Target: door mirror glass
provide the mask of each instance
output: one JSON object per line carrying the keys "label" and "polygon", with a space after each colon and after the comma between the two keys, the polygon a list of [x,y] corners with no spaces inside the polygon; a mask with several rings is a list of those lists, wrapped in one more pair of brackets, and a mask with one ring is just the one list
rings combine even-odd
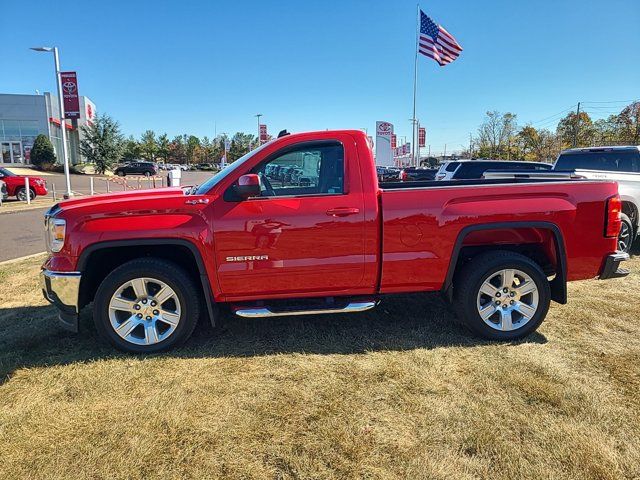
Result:
{"label": "door mirror glass", "polygon": [[238,196],[243,199],[260,196],[261,192],[261,184],[259,176],[256,174],[246,174],[239,177],[238,183],[235,187],[235,191]]}

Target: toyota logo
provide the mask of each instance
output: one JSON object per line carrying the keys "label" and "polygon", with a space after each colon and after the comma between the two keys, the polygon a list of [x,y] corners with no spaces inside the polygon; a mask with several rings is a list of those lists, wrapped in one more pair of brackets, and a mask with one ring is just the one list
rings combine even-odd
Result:
{"label": "toyota logo", "polygon": [[63,88],[67,94],[73,94],[76,92],[77,88],[76,83],[72,81],[67,81],[62,84]]}
{"label": "toyota logo", "polygon": [[387,122],[383,122],[378,125],[378,131],[383,133],[387,133],[392,131],[392,124],[391,124]]}

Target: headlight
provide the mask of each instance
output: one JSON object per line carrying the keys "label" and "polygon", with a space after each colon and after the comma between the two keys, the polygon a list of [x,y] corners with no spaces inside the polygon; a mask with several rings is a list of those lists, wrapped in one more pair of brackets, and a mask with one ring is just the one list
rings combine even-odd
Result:
{"label": "headlight", "polygon": [[47,230],[48,244],[49,249],[53,252],[59,252],[62,248],[64,244],[66,231],[66,221],[62,219],[50,218],[49,217],[48,222]]}

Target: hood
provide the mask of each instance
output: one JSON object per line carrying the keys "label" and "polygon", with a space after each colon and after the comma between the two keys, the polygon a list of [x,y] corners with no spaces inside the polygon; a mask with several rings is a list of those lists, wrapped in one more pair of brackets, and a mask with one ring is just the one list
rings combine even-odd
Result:
{"label": "hood", "polygon": [[184,197],[184,192],[182,188],[178,187],[165,188],[138,190],[101,194],[90,196],[75,197],[71,199],[63,201],[55,205],[50,209],[50,213],[61,211],[69,211],[87,208],[93,210],[102,210],[109,209],[118,210],[128,204],[132,203],[149,205],[157,200]]}

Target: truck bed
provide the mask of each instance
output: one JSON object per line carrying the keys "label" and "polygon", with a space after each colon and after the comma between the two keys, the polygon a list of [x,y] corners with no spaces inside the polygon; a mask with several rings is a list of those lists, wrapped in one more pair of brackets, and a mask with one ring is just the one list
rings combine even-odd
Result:
{"label": "truck bed", "polygon": [[472,247],[474,243],[500,245],[508,249],[510,245],[529,245],[533,248],[539,248],[552,257],[558,256],[562,249],[567,259],[567,279],[572,280],[594,278],[598,273],[604,251],[615,252],[615,242],[603,235],[606,199],[617,193],[617,185],[613,182],[578,180],[562,181],[552,180],[481,180],[414,182],[386,184],[380,189],[380,207],[383,224],[382,235],[382,275],[379,289],[384,293],[423,290],[440,290],[446,282],[452,258],[456,257],[456,249]]}

